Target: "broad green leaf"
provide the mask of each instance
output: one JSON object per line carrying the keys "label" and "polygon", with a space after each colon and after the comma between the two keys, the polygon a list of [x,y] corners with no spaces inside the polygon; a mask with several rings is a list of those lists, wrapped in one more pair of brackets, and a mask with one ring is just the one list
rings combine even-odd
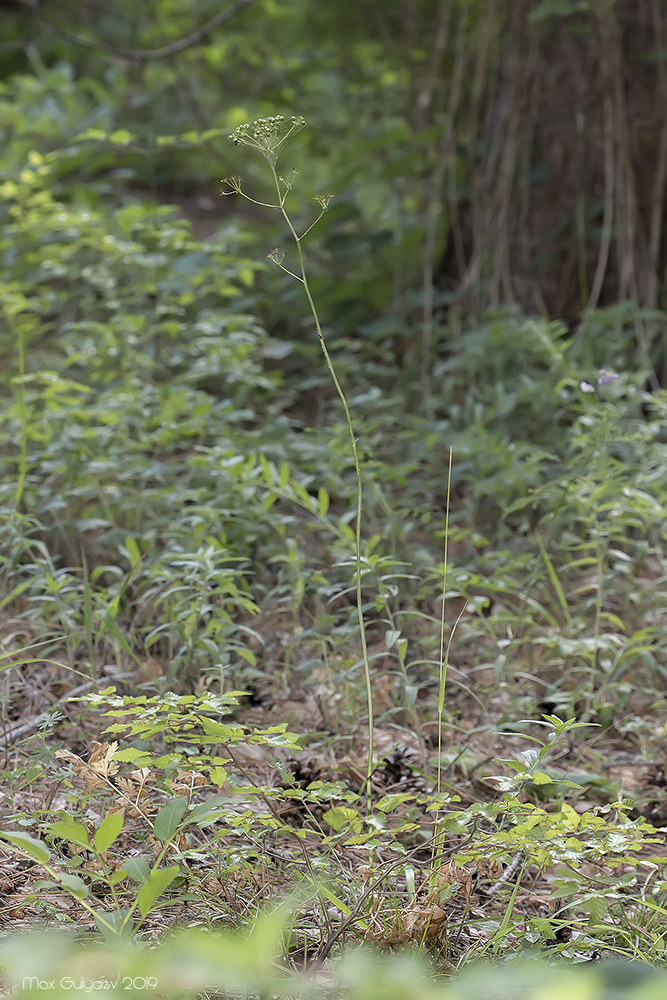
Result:
{"label": "broad green leaf", "polygon": [[81,900],[86,898],[89,894],[89,888],[82,879],[75,875],[65,872],[57,872],[58,881],[76,898]]}
{"label": "broad green leaf", "polygon": [[100,852],[106,851],[114,842],[119,835],[123,827],[123,816],[117,812],[110,812],[104,819],[96,831],[94,839],[96,849]]}
{"label": "broad green leaf", "polygon": [[255,655],[252,650],[246,649],[241,648],[236,650],[236,654],[247,662],[253,667],[257,665],[257,659]]}
{"label": "broad green leaf", "polygon": [[313,509],[314,504],[314,500],[302,484],[297,481],[293,481],[292,486],[296,495],[302,502],[304,507],[309,510]]}
{"label": "broad green leaf", "polygon": [[362,819],[358,812],[354,809],[342,806],[337,806],[326,811],[323,815],[323,819],[337,832],[347,825],[356,832],[360,832],[362,827]]}
{"label": "broad green leaf", "polygon": [[95,922],[105,942],[115,946],[119,938],[130,939],[135,929],[134,922],[130,917],[127,910],[117,910],[109,912],[96,911],[94,915]]}
{"label": "broad green leaf", "polygon": [[26,833],[20,831],[14,832],[6,832],[4,831],[0,833],[1,837],[41,864],[48,864],[50,857],[50,852],[48,846],[38,839]]}
{"label": "broad green leaf", "polygon": [[589,923],[594,925],[599,923],[603,920],[608,908],[608,903],[602,894],[597,894],[581,901],[579,905],[583,911],[589,914],[590,919]]}
{"label": "broad green leaf", "polygon": [[154,821],[154,834],[157,839],[163,841],[167,841],[171,839],[179,825],[182,819],[188,804],[186,797],[178,797],[169,801],[157,815]]}
{"label": "broad green leaf", "polygon": [[531,779],[533,783],[537,785],[541,785],[552,784],[558,780],[543,772],[539,771],[535,771],[535,772],[531,774]]}
{"label": "broad green leaf", "polygon": [[79,134],[75,137],[75,142],[86,141],[102,141],[106,138],[107,134],[105,130],[97,128],[90,128]]}
{"label": "broad green leaf", "polygon": [[78,823],[71,823],[60,821],[49,825],[48,829],[51,834],[61,839],[92,850],[87,831],[83,825]]}
{"label": "broad green leaf", "polygon": [[217,787],[221,788],[227,778],[227,773],[224,767],[219,766],[217,767],[211,768],[210,775],[211,782]]}
{"label": "broad green leaf", "polygon": [[414,800],[414,796],[407,793],[395,793],[393,794],[386,795],[377,801],[376,807],[380,812],[389,813],[399,805],[409,801]]}
{"label": "broad green leaf", "polygon": [[[155,762],[155,758],[152,754],[132,748],[127,748],[115,753],[113,760],[131,763],[139,767],[149,766]],[[119,732],[128,730],[126,725],[110,726],[104,732],[118,731]]]}
{"label": "broad green leaf", "polygon": [[199,824],[218,819],[229,806],[227,797],[221,796],[214,796],[207,800],[194,806],[185,819],[184,825]]}
{"label": "broad green leaf", "polygon": [[126,872],[128,877],[134,881],[142,884],[146,882],[150,875],[151,870],[149,862],[146,857],[134,857],[123,860],[123,868]]}
{"label": "broad green leaf", "polygon": [[207,736],[212,737],[216,742],[223,743],[230,741],[228,740],[243,738],[245,730],[237,724],[226,724],[210,719],[206,717],[202,717],[200,721],[203,729]]}
{"label": "broad green leaf", "polygon": [[125,146],[134,141],[135,137],[133,134],[126,130],[122,129],[118,129],[111,133],[106,135],[105,138],[108,142]]}
{"label": "broad green leaf", "polygon": [[137,898],[140,911],[143,917],[151,910],[157,898],[164,892],[179,873],[179,868],[175,866],[170,868],[154,869],[151,873],[147,881],[139,891]]}

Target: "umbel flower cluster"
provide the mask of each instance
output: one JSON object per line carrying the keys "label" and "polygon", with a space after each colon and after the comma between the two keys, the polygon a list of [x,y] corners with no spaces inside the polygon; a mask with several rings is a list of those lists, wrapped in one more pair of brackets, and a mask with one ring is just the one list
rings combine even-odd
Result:
{"label": "umbel flower cluster", "polygon": [[292,116],[288,118],[281,116],[273,116],[240,125],[227,137],[237,145],[247,145],[260,151],[275,166],[280,148],[307,124],[302,116]]}

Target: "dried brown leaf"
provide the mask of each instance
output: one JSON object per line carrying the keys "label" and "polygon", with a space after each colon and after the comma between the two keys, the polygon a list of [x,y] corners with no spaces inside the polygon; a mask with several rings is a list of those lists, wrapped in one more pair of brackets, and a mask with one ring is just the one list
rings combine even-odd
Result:
{"label": "dried brown leaf", "polygon": [[118,743],[114,741],[112,744],[93,741],[93,749],[88,762],[91,769],[97,774],[105,778],[109,778],[118,772],[120,766],[115,762],[112,759],[118,749]]}
{"label": "dried brown leaf", "polygon": [[459,868],[453,861],[449,861],[438,869],[435,873],[435,889],[428,895],[437,897],[438,891],[438,887],[445,885],[458,884],[459,890],[463,890],[466,903],[470,903],[470,899],[473,889],[472,872],[465,868]]}

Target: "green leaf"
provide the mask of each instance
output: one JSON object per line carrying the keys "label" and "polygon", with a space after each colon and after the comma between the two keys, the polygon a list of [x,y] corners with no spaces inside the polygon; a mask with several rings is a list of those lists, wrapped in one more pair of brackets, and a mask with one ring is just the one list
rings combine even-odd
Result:
{"label": "green leaf", "polygon": [[399,805],[415,799],[412,794],[404,793],[394,793],[392,794],[386,795],[377,801],[376,805],[376,809],[385,814],[391,812]]}
{"label": "green leaf", "polygon": [[46,844],[26,833],[18,831],[16,832],[8,832],[2,831],[0,834],[1,837],[41,864],[48,864],[50,857],[50,852]]}
{"label": "green leaf", "polygon": [[107,134],[105,130],[97,128],[91,128],[79,134],[75,137],[75,142],[86,141],[102,141],[106,138]]}
{"label": "green leaf", "polygon": [[390,650],[396,643],[401,636],[400,630],[392,629],[388,629],[385,633],[385,646],[386,650]]}
{"label": "green leaf", "polygon": [[97,927],[106,943],[113,945],[117,943],[118,939],[129,939],[135,930],[134,921],[130,918],[127,910],[120,909],[110,912],[106,912],[98,911],[94,913],[94,917]]}
{"label": "green leaf", "polygon": [[203,716],[200,721],[203,729],[207,736],[211,737],[217,742],[224,743],[232,739],[237,739],[242,738],[245,734],[244,728],[236,724],[231,724],[227,725]]}
{"label": "green leaf", "polygon": [[[131,748],[127,748],[114,753],[114,760],[131,763],[138,767],[144,767],[153,765],[155,759],[153,754]],[[122,725],[108,727],[105,732],[117,731],[116,732],[125,731],[128,726]]]}
{"label": "green leaf", "polygon": [[224,796],[215,796],[201,803],[197,804],[188,814],[183,825],[188,825],[195,823],[200,824],[218,819],[228,807],[228,799]]}
{"label": "green leaf", "polygon": [[237,649],[236,654],[247,662],[253,667],[257,665],[257,659],[255,655],[252,650],[246,649]]}
{"label": "green leaf", "polygon": [[539,785],[553,784],[558,780],[543,772],[539,771],[535,771],[535,772],[531,774],[531,779],[534,784]]}
{"label": "green leaf", "polygon": [[61,839],[83,847],[92,850],[88,834],[84,826],[78,823],[70,823],[63,821],[49,824],[48,829],[52,835]]}
{"label": "green leaf", "polygon": [[[352,916],[352,911],[348,905],[324,883],[320,883],[318,886],[319,891],[335,906],[347,917]],[[360,917],[355,923],[364,930],[368,927],[367,923]]]}
{"label": "green leaf", "polygon": [[172,838],[180,823],[187,807],[188,801],[186,797],[178,797],[169,801],[157,815],[154,821],[154,834],[157,839],[163,841],[167,841]]}
{"label": "green leaf", "polygon": [[89,894],[89,888],[82,879],[75,875],[64,872],[57,872],[56,875],[59,882],[76,898],[81,900],[86,898]]}
{"label": "green leaf", "polygon": [[125,540],[125,544],[127,549],[129,558],[133,568],[137,566],[141,561],[141,554],[135,539],[128,535]]}
{"label": "green leaf", "polygon": [[568,626],[571,625],[571,616],[566,596],[562,585],[552,561],[550,558],[541,535],[535,531],[535,538],[539,547],[550,580],[555,594],[562,611],[564,620]]}
{"label": "green leaf", "polygon": [[106,851],[114,842],[119,835],[123,827],[123,816],[117,812],[110,812],[104,819],[96,831],[94,839],[96,848],[100,853]]}
{"label": "green leaf", "polygon": [[328,492],[321,486],[318,491],[318,505],[319,513],[323,516],[327,515],[330,503],[330,498]]}
{"label": "green leaf", "polygon": [[179,869],[176,865],[170,868],[155,869],[151,872],[148,880],[139,891],[137,898],[140,911],[143,917],[150,911],[157,898],[163,893],[179,873]]}
{"label": "green leaf", "polygon": [[306,489],[304,488],[302,484],[297,481],[293,481],[292,487],[297,497],[301,500],[304,507],[309,510],[313,509],[314,504],[313,499]]}
{"label": "green leaf", "polygon": [[589,914],[590,919],[589,923],[594,925],[600,923],[606,914],[608,907],[608,903],[603,895],[594,895],[580,901],[579,905],[583,911]]}
{"label": "green leaf", "polygon": [[149,877],[151,871],[148,859],[142,856],[138,857],[128,858],[123,861],[123,868],[129,878],[138,883],[144,884]]}
{"label": "green leaf", "polygon": [[224,767],[220,766],[211,768],[210,777],[211,781],[215,786],[221,788],[227,779],[227,773]]}
{"label": "green leaf", "polygon": [[323,815],[323,819],[337,832],[347,825],[356,832],[360,832],[362,827],[362,819],[358,812],[354,809],[342,806],[338,806],[326,811]]}

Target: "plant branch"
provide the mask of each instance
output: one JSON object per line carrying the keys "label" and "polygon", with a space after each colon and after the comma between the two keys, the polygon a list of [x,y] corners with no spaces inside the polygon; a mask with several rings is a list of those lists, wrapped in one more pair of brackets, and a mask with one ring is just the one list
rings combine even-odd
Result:
{"label": "plant branch", "polygon": [[177,40],[154,49],[120,49],[100,41],[93,41],[75,34],[47,19],[39,10],[38,17],[39,23],[52,33],[78,46],[95,51],[103,52],[115,57],[138,61],[148,61],[166,58],[184,51],[198,44],[223,24],[256,0],[238,0],[232,6],[220,11],[199,28]]}

